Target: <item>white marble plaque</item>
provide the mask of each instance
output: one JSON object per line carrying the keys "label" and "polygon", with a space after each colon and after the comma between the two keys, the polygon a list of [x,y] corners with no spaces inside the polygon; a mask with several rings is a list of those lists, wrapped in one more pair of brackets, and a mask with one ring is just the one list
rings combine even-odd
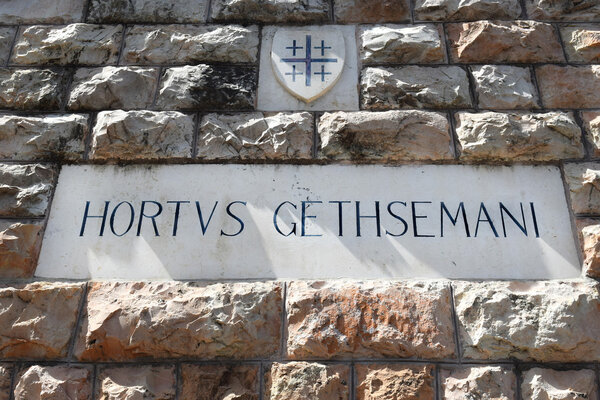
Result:
{"label": "white marble plaque", "polygon": [[430,278],[519,279],[572,278],[580,276],[579,261],[559,170],[552,166],[397,166],[187,165],[138,166],[64,166],[60,174],[36,274],[43,278],[163,279],[364,278]]}

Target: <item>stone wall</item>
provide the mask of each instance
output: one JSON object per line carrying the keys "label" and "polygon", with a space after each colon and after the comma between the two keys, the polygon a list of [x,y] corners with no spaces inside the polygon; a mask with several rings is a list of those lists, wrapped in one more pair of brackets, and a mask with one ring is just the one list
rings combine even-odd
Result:
{"label": "stone wall", "polygon": [[[373,400],[378,399],[599,399],[600,345],[600,122],[600,3],[595,0],[414,0],[170,0],[2,0],[0,10],[0,400],[53,399]],[[205,162],[376,163],[554,164],[560,167],[572,210],[573,230],[582,248],[582,277],[571,281],[438,281],[108,282],[40,282],[33,277],[60,165],[75,163],[201,163]],[[258,73],[262,33],[270,25],[313,25],[334,24],[355,26],[359,61],[358,110],[263,112],[257,108]]]}

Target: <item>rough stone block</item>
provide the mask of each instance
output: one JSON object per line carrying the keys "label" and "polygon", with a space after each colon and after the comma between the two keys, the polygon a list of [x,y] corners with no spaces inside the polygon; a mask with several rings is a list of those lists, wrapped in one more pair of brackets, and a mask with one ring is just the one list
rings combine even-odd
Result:
{"label": "rough stone block", "polygon": [[182,380],[181,399],[208,400],[259,400],[259,369],[258,365],[218,365],[204,366],[184,364],[181,370]]}
{"label": "rough stone block", "polygon": [[540,20],[582,21],[596,21],[600,19],[600,4],[595,0],[565,0],[561,1],[549,0],[525,0],[526,10],[530,18]]}
{"label": "rough stone block", "polygon": [[491,20],[514,19],[519,17],[521,13],[521,7],[518,0],[476,0],[467,2],[458,0],[416,0],[415,7],[415,20],[442,21],[458,21]]}
{"label": "rough stone block", "polygon": [[568,400],[591,399],[597,398],[596,377],[594,371],[588,369],[564,371],[560,371],[542,368],[532,368],[524,373],[521,388],[522,395],[524,399],[539,400]]}
{"label": "rough stone block", "polygon": [[475,113],[461,112],[456,115],[456,130],[461,159],[475,161],[543,161],[578,158],[582,158],[584,154],[580,129],[571,113],[554,112],[540,113],[527,113],[521,112],[507,113],[489,112]]}
{"label": "rough stone block", "polygon": [[575,214],[585,214],[600,215],[600,163],[569,163],[564,166],[565,179],[569,187],[572,209]]}
{"label": "rough stone block", "polygon": [[586,276],[596,279],[600,279],[600,220],[586,218],[588,219],[577,219],[576,223],[583,255],[583,269]]}
{"label": "rough stone block", "polygon": [[417,366],[392,364],[388,365],[384,364],[361,364],[356,366],[357,384],[357,400],[391,400],[396,399],[433,400],[435,397],[433,371],[433,366],[429,365]]}
{"label": "rough stone block", "polygon": [[25,24],[48,23],[61,23],[80,22],[83,17],[83,12],[85,0],[3,0],[0,9],[0,24]]}
{"label": "rough stone block", "polygon": [[13,164],[0,164],[0,217],[37,217],[45,215],[52,190],[54,181],[55,173],[54,169],[50,165],[36,164],[21,165]]}
{"label": "rough stone block", "polygon": [[389,68],[371,67],[363,70],[361,80],[362,102],[363,108],[373,110],[382,110],[404,108],[468,108],[472,105],[467,74],[462,68],[454,66],[440,67],[407,66],[396,68]]}
{"label": "rough stone block", "polygon": [[77,358],[81,360],[129,360],[139,358],[234,358],[238,359],[268,357],[276,353],[280,348],[282,297],[282,284],[271,282],[215,284],[204,285],[196,282],[159,282],[155,283],[141,282],[105,282],[91,284],[85,309],[86,313],[75,351]]}
{"label": "rough stone block", "polygon": [[473,67],[472,72],[475,82],[475,86],[478,96],[478,100],[480,108],[501,109],[529,109],[538,108],[538,97],[532,82],[529,69],[515,66],[495,65],[485,65],[477,67]]}
{"label": "rough stone block", "polygon": [[283,113],[273,114],[252,113],[231,115],[215,114],[209,114],[203,117],[199,130],[197,149],[197,158],[209,160],[237,159],[272,160],[287,160],[310,159],[312,155],[313,131],[313,116],[309,113]]}
{"label": "rough stone block", "polygon": [[139,159],[137,160],[176,158],[187,158],[191,157],[192,140],[194,127],[193,117],[179,112],[171,111],[160,112],[146,111],[127,111],[117,110],[99,112],[93,131],[93,136],[90,153],[90,159],[129,160]]}
{"label": "rough stone block", "polygon": [[4,359],[16,358],[39,359],[51,359],[66,357],[67,349],[77,318],[81,297],[83,293],[83,285],[71,283],[50,282],[35,282],[30,284],[0,287],[0,357]]}
{"label": "rough stone block", "polygon": [[211,4],[211,19],[218,22],[233,21],[249,21],[265,23],[280,23],[284,22],[309,24],[310,23],[325,22],[329,20],[329,2],[325,0],[214,0]]}
{"label": "rough stone block", "polygon": [[587,63],[598,63],[600,60],[600,25],[577,25],[562,26],[560,30],[569,62]]}
{"label": "rough stone block", "polygon": [[455,351],[449,287],[442,282],[424,282],[412,281],[396,282],[384,281],[350,282],[340,281],[318,282],[296,281],[288,286],[287,309],[288,330],[287,339],[287,356],[293,359],[323,358],[410,357],[438,359],[452,357]]}
{"label": "rough stone block", "polygon": [[435,160],[452,159],[451,140],[448,122],[444,114],[424,111],[389,111],[385,112],[340,112],[323,114],[319,120],[318,127],[320,138],[320,156],[325,158],[341,160],[370,161],[390,162],[406,160]]}
{"label": "rough stone block", "polygon": [[152,104],[157,87],[158,77],[158,69],[137,67],[118,67],[108,66],[94,69],[84,68],[78,69],[74,76],[70,95],[67,107],[72,110],[137,109],[149,108]]}
{"label": "rough stone block", "polygon": [[46,69],[26,69],[0,68],[0,108],[4,108],[22,110],[56,110],[60,108],[64,94],[66,83],[66,74],[63,72],[57,72]]}
{"label": "rough stone block", "polygon": [[565,60],[557,35],[552,25],[533,21],[476,21],[476,22],[449,24],[447,28],[452,60],[461,63],[522,63],[561,62]]}
{"label": "rough stone block", "polygon": [[123,56],[125,63],[140,64],[194,64],[200,62],[248,63],[257,62],[258,52],[258,27],[255,25],[244,27],[237,25],[156,25],[137,25],[127,29]]}
{"label": "rough stone block", "polygon": [[339,0],[334,3],[334,12],[336,23],[374,23],[397,22],[406,22],[410,21],[410,12],[409,1],[405,0],[381,0],[377,1],[363,0]]}
{"label": "rough stone block", "polygon": [[442,397],[445,400],[479,399],[492,400],[517,400],[516,389],[517,384],[515,372],[495,366],[482,366],[480,367],[474,367],[454,369],[444,369],[441,371]]}
{"label": "rough stone block", "polygon": [[600,111],[592,111],[588,112],[581,112],[585,133],[587,141],[591,144],[592,150],[592,156],[596,157],[600,156]]}
{"label": "rough stone block", "polygon": [[36,266],[42,239],[40,233],[43,226],[42,221],[34,221],[26,223],[16,222],[8,220],[0,221],[0,278],[28,278],[32,276]]}
{"label": "rough stone block", "polygon": [[508,359],[567,362],[597,361],[600,357],[600,337],[596,334],[600,329],[600,297],[598,284],[587,281],[511,281],[495,282],[455,282],[454,294],[459,330],[459,338],[464,357],[470,359]]}
{"label": "rough stone block", "polygon": [[43,366],[35,365],[26,369],[19,375],[14,392],[14,400],[21,400],[45,399],[60,400],[92,400],[92,387],[91,368],[87,367],[71,367],[62,365],[52,366]]}
{"label": "rough stone block", "polygon": [[360,54],[362,62],[366,64],[388,63],[411,64],[441,63],[445,62],[445,52],[438,28],[430,24],[422,25],[389,25],[367,26],[361,27],[359,32],[360,38]]}
{"label": "rough stone block", "polygon": [[318,363],[298,362],[273,363],[266,375],[265,392],[265,399],[272,400],[349,400],[350,368],[345,365],[327,365]]}
{"label": "rough stone block", "polygon": [[8,364],[0,364],[0,400],[9,400],[11,392],[11,380],[12,382],[11,376],[13,371],[13,367]]}
{"label": "rough stone block", "polygon": [[160,0],[90,0],[87,21],[94,23],[199,23],[205,23],[208,3],[208,0],[172,0],[168,1]]}
{"label": "rough stone block", "polygon": [[16,27],[0,27],[0,64],[4,64],[8,59],[10,50],[16,30]]}
{"label": "rough stone block", "polygon": [[201,64],[196,66],[187,66],[170,68],[166,70],[161,79],[161,84],[156,105],[162,109],[206,109],[210,110],[219,109],[234,110],[253,109],[256,95],[257,79],[256,69],[251,67],[211,66]]}
{"label": "rough stone block", "polygon": [[75,114],[23,116],[19,115],[0,115],[0,158],[20,160],[55,159],[78,160],[83,158],[84,148],[84,140],[88,133],[87,116]]}
{"label": "rough stone block", "polygon": [[122,36],[122,26],[108,26],[76,23],[65,26],[34,26],[26,28],[19,36],[15,45],[11,59],[11,63],[22,65],[91,65],[116,64]]}
{"label": "rough stone block", "polygon": [[143,366],[120,367],[106,368],[99,373],[97,398],[101,400],[138,400],[146,399],[169,400],[174,400],[176,391],[175,368],[172,366],[157,366],[153,365]]}
{"label": "rough stone block", "polygon": [[542,103],[545,107],[552,108],[595,108],[600,107],[600,65],[580,66],[576,67],[572,66],[563,67],[554,65],[544,65],[546,66],[536,67],[536,73],[542,99]]}

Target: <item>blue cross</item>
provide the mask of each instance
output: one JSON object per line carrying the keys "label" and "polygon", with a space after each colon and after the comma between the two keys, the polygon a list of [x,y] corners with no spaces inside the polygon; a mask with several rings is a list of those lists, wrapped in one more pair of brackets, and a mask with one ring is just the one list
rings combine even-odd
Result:
{"label": "blue cross", "polygon": [[295,77],[296,75],[300,75],[304,74],[301,72],[297,72],[296,70],[296,66],[294,65],[293,65],[293,69],[291,73],[288,72],[284,74],[287,75],[291,75],[292,77],[292,81],[295,82]]}
{"label": "blue cross", "polygon": [[296,51],[297,49],[301,49],[304,47],[300,46],[296,46],[296,40],[293,40],[293,45],[285,48],[288,49],[292,49],[293,51],[293,56],[296,56]]}
{"label": "blue cross", "polygon": [[[303,58],[282,58],[281,61],[289,63],[305,63],[305,86],[311,86],[311,74],[312,76],[311,67],[312,63],[320,63],[335,62],[339,61],[335,58],[311,58],[311,35],[306,35],[306,56]],[[322,66],[323,70],[324,72],[324,66]],[[295,47],[295,40],[294,45]],[[324,77],[324,75],[321,76]]]}
{"label": "blue cross", "polygon": [[313,47],[316,49],[320,49],[321,51],[321,56],[324,56],[324,53],[325,49],[331,49],[331,47],[327,46],[325,46],[324,41],[325,40],[321,40],[321,46],[317,46]]}
{"label": "blue cross", "polygon": [[321,75],[321,81],[324,82],[325,80],[325,75],[329,75],[332,73],[330,72],[325,72],[324,68],[326,67],[323,65],[321,65],[321,71],[319,72],[314,72],[315,75]]}

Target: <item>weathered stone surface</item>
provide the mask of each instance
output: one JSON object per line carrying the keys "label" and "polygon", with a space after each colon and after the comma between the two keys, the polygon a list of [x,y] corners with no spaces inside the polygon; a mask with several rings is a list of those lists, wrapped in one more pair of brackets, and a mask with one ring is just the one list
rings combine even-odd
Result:
{"label": "weathered stone surface", "polygon": [[248,67],[210,66],[201,64],[196,66],[186,66],[167,69],[161,79],[161,85],[156,105],[162,109],[225,109],[230,110],[253,109],[256,95],[257,77],[255,68]]}
{"label": "weathered stone surface", "polygon": [[600,112],[582,112],[581,114],[583,120],[586,138],[591,145],[593,151],[592,156],[600,156]]}
{"label": "weathered stone surface", "polygon": [[334,5],[334,14],[337,23],[373,23],[396,22],[406,22],[410,21],[410,11],[409,2],[405,0],[382,0],[378,1],[360,0],[338,0]]}
{"label": "weathered stone surface", "polygon": [[160,112],[146,111],[116,111],[99,112],[93,131],[93,136],[90,154],[90,159],[109,159],[118,160],[180,158],[190,157],[194,126],[193,117],[179,112],[171,111]]}
{"label": "weathered stone surface", "polygon": [[78,160],[83,157],[84,147],[84,139],[88,133],[87,116],[76,114],[59,115],[50,115],[27,116],[15,115],[0,115],[0,157],[14,160],[57,159]]}
{"label": "weathered stone surface", "polygon": [[63,72],[56,72],[46,69],[24,69],[0,68],[0,108],[16,109],[21,110],[55,110],[60,108],[64,92],[66,77]]}
{"label": "weathered stone surface", "polygon": [[200,62],[213,62],[236,63],[256,62],[258,51],[258,27],[254,25],[247,27],[236,25],[159,25],[155,26],[137,25],[127,30],[123,57],[125,62],[135,64],[192,64]]}
{"label": "weathered stone surface", "polygon": [[453,356],[455,351],[450,306],[450,288],[442,282],[424,282],[412,281],[396,282],[384,281],[350,282],[339,281],[319,282],[295,281],[288,286],[287,309],[288,326],[287,345],[288,356],[293,359],[304,358],[333,358],[394,357],[445,358]]}
{"label": "weathered stone surface", "polygon": [[86,305],[86,314],[75,350],[76,356],[82,360],[125,360],[143,357],[163,358],[192,357],[211,359],[218,357],[241,358],[254,358],[271,356],[279,350],[282,301],[282,288],[279,283],[269,282],[218,284],[205,285],[195,282],[167,282],[159,283],[137,282],[106,282],[91,284]]}
{"label": "weathered stone surface", "polygon": [[55,172],[51,166],[40,164],[19,165],[15,164],[0,164],[0,217],[36,217],[45,215],[50,195],[52,190]]}
{"label": "weathered stone surface", "polygon": [[488,112],[476,113],[461,112],[456,114],[456,130],[461,159],[468,160],[483,160],[544,161],[577,158],[582,158],[584,154],[580,129],[571,113],[551,112],[534,114],[521,112],[509,113]]}
{"label": "weathered stone surface", "polygon": [[158,0],[91,0],[89,4],[89,8],[87,20],[94,23],[117,23],[121,22],[128,23],[188,23],[205,22],[208,1],[204,0],[172,0],[168,1]]}
{"label": "weathered stone surface", "polygon": [[97,398],[100,400],[139,400],[146,399],[169,400],[175,399],[175,371],[173,366],[133,366],[131,367],[123,367],[107,368],[101,371],[98,379],[99,385]]}
{"label": "weathered stone surface", "polygon": [[13,369],[10,365],[6,364],[0,364],[0,400],[9,400],[11,391],[11,381],[12,369]]}
{"label": "weathered stone surface", "polygon": [[584,21],[596,20],[600,19],[600,4],[595,0],[525,0],[527,12],[530,18],[542,20]]}
{"label": "weathered stone surface", "polygon": [[521,13],[521,7],[518,0],[476,0],[472,1],[450,0],[416,0],[415,7],[415,20],[442,21],[462,21],[483,20],[490,19],[494,20],[507,19],[515,19],[519,17]]}
{"label": "weathered stone surface", "polygon": [[417,63],[445,63],[444,47],[440,38],[440,32],[434,25],[426,24],[424,25],[386,25],[362,27],[360,31],[360,49],[361,59],[365,64],[384,63],[396,63],[400,64]]}
{"label": "weathered stone surface", "polygon": [[77,22],[82,21],[84,5],[84,0],[3,0],[0,9],[0,23],[5,24],[24,24],[47,23],[62,23]]}
{"label": "weathered stone surface", "polygon": [[16,28],[12,27],[0,27],[0,64],[3,64],[7,61],[12,43],[16,30]]}
{"label": "weathered stone surface", "polygon": [[452,159],[451,142],[448,123],[445,115],[438,113],[419,111],[389,111],[385,112],[346,112],[326,113],[319,119],[318,130],[321,139],[320,148],[320,157],[342,160],[366,161],[373,160],[389,162],[404,160],[431,160]]}
{"label": "weathered stone surface", "polygon": [[259,367],[255,365],[220,365],[202,366],[187,364],[182,365],[182,380],[181,399],[209,400],[259,400]]}
{"label": "weathered stone surface", "polygon": [[576,223],[583,255],[583,269],[586,276],[597,279],[600,279],[600,220],[587,218],[585,219],[577,219]]}
{"label": "weathered stone surface", "polygon": [[31,277],[37,264],[37,260],[42,239],[40,233],[43,224],[39,221],[33,221],[28,223],[14,222],[8,220],[0,221],[0,278],[24,278]]}
{"label": "weathered stone surface", "polygon": [[30,367],[20,374],[14,392],[16,400],[50,399],[55,400],[92,400],[92,395],[91,368],[84,367],[52,366],[35,366]]}
{"label": "weathered stone surface", "polygon": [[542,99],[543,106],[550,108],[589,108],[600,107],[600,65],[581,66],[577,67],[571,66],[564,67],[553,65],[546,65],[536,68],[536,73]]}
{"label": "weathered stone surface", "polygon": [[44,65],[48,64],[59,65],[96,65],[116,63],[122,36],[122,26],[105,26],[79,23],[58,27],[52,26],[33,26],[26,29],[21,33],[16,42],[11,60],[12,63],[24,65]]}
{"label": "weathered stone surface", "polygon": [[225,159],[254,159],[258,160],[289,159],[310,159],[312,155],[313,131],[313,116],[309,113],[283,113],[273,114],[251,113],[230,115],[216,114],[209,114],[204,116],[200,125],[197,152],[199,158],[210,160]]}
{"label": "weathered stone surface", "polygon": [[594,284],[589,281],[540,281],[534,282],[518,281],[498,282],[456,282],[454,294],[459,330],[459,336],[464,357],[472,359],[505,359],[512,358],[523,360],[573,362],[578,361],[592,361],[600,359],[600,339],[596,333],[600,330],[600,298],[598,284]]}
{"label": "weathered stone surface", "polygon": [[9,287],[5,286],[0,288],[0,355],[3,359],[14,358],[52,359],[66,356],[68,344],[76,322],[80,302],[84,287],[80,284],[36,282],[28,284]]}
{"label": "weathered stone surface", "polygon": [[317,363],[299,362],[292,362],[288,363],[272,363],[270,370],[266,373],[265,398],[271,400],[349,400],[349,393],[350,371],[347,365],[326,365]]}
{"label": "weathered stone surface", "polygon": [[582,62],[591,63],[600,61],[600,25],[578,25],[561,26],[560,30],[565,48],[569,62]]}
{"label": "weathered stone surface", "polygon": [[448,400],[479,399],[484,400],[516,400],[516,375],[511,371],[495,366],[483,366],[448,370],[444,368],[441,372],[441,381],[443,389],[443,399]]}
{"label": "weathered stone surface", "polygon": [[468,77],[464,70],[457,66],[439,67],[407,66],[396,68],[389,68],[371,67],[363,70],[361,79],[362,105],[365,109],[378,110],[405,108],[467,108],[471,106]]}
{"label": "weathered stone surface", "polygon": [[434,389],[433,366],[392,365],[380,364],[356,365],[357,383],[357,400],[385,400],[406,399],[423,400],[428,399],[433,400],[435,396]]}
{"label": "weathered stone surface", "polygon": [[472,72],[475,82],[479,105],[481,108],[502,109],[527,109],[538,108],[538,98],[532,82],[529,69],[520,67],[501,65],[483,65],[485,66],[473,67]]}
{"label": "weathered stone surface", "polygon": [[596,163],[569,163],[564,166],[565,179],[569,186],[571,202],[572,208],[575,214],[591,214],[600,215],[600,164]]}
{"label": "weathered stone surface", "polygon": [[118,67],[109,66],[91,69],[86,68],[78,69],[74,76],[70,97],[68,101],[68,108],[72,110],[134,109],[142,109],[151,107],[156,90],[158,79],[158,70],[153,68],[131,67]]}
{"label": "weathered stone surface", "polygon": [[547,62],[559,62],[564,61],[564,56],[556,33],[552,25],[533,21],[476,21],[476,22],[449,24],[447,28],[450,42],[451,57],[455,62],[468,63],[524,63]]}
{"label": "weathered stone surface", "polygon": [[216,0],[211,3],[211,19],[218,22],[231,21],[247,21],[267,23],[277,23],[284,22],[305,23],[324,22],[328,21],[329,7],[329,3],[324,0],[266,0],[262,1],[256,0]]}
{"label": "weathered stone surface", "polygon": [[568,400],[595,399],[597,395],[595,371],[591,370],[581,370],[559,371],[541,368],[532,368],[524,373],[521,388],[523,399],[540,400]]}

